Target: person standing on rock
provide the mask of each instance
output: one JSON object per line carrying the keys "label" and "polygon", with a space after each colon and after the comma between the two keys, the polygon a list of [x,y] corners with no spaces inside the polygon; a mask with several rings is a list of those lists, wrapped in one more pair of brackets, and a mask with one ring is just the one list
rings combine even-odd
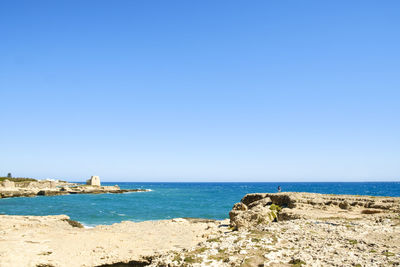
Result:
{"label": "person standing on rock", "polygon": [[281,191],[281,186],[278,186],[278,193],[282,192]]}

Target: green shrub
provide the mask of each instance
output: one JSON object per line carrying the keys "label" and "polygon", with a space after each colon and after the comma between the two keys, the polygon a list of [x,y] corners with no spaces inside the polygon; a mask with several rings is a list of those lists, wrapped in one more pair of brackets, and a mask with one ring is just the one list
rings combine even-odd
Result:
{"label": "green shrub", "polygon": [[350,244],[354,245],[358,243],[358,241],[356,240],[348,240]]}
{"label": "green shrub", "polygon": [[274,204],[273,204],[270,206],[270,210],[276,211],[279,212],[283,209],[278,205]]}
{"label": "green shrub", "polygon": [[195,262],[199,261],[194,258],[190,256],[188,256],[184,258],[184,262],[191,263],[197,263]]}
{"label": "green shrub", "polygon": [[291,264],[296,267],[301,267],[304,263],[304,265],[307,264],[303,261],[299,259],[291,259],[293,260],[289,261],[289,264]]}
{"label": "green shrub", "polygon": [[387,251],[386,251],[382,253],[384,256],[389,257],[396,255],[395,254],[391,252]]}

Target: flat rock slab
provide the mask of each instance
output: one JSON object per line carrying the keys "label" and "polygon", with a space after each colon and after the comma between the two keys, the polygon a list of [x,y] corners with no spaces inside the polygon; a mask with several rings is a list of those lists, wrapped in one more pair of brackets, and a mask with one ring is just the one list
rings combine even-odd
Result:
{"label": "flat rock slab", "polygon": [[69,217],[64,215],[54,216],[16,216],[0,215],[0,266],[97,266],[122,262],[140,261],[144,257],[172,250],[180,250],[184,248],[189,248],[206,239],[209,235],[219,231],[218,226],[224,222],[219,221],[213,222],[191,222],[185,219],[174,220],[148,221],[138,223],[130,222],[124,222],[106,226],[102,225],[89,229],[72,227],[68,222]]}

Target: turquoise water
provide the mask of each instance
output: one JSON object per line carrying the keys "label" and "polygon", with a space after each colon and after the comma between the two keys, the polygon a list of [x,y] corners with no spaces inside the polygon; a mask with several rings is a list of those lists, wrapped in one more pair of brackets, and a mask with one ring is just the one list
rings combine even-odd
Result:
{"label": "turquoise water", "polygon": [[117,184],[122,188],[142,188],[151,189],[151,192],[136,192],[121,194],[77,195],[72,195],[45,197],[0,199],[0,214],[21,215],[50,215],[65,214],[78,221],[88,226],[92,226],[100,224],[111,224],[125,220],[136,221],[166,219],[181,217],[197,217],[215,219],[221,219],[228,218],[228,214],[234,203],[238,202],[246,193],[265,192],[276,192],[277,186],[281,186],[283,191],[310,192],[337,194],[350,194],[384,196],[400,196],[400,182],[335,183],[201,183],[102,183],[107,186]]}

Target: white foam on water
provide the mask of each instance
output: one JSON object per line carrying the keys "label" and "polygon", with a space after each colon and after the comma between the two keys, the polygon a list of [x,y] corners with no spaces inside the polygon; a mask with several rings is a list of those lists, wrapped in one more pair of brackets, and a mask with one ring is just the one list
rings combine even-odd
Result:
{"label": "white foam on water", "polygon": [[87,225],[83,223],[81,223],[85,229],[91,229],[95,227],[96,226]]}
{"label": "white foam on water", "polygon": [[126,194],[133,194],[140,193],[151,192],[154,190],[150,189],[143,189],[146,191],[141,191],[129,192],[123,193]]}

